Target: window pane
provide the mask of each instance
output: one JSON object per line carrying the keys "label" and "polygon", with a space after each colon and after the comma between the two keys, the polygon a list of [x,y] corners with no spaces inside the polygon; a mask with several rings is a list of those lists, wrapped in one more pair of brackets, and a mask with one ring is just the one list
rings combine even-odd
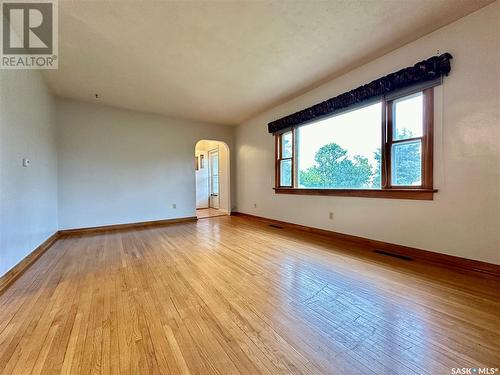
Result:
{"label": "window pane", "polygon": [[212,189],[211,193],[214,194],[218,194],[219,192],[219,179],[218,175],[214,175],[212,178]]}
{"label": "window pane", "polygon": [[423,96],[421,92],[398,99],[393,102],[393,140],[399,140],[417,137],[421,137],[423,132]]}
{"label": "window pane", "polygon": [[218,152],[216,151],[211,151],[210,154],[210,161],[211,173],[214,175],[218,174],[218,168],[219,170],[218,161]]}
{"label": "window pane", "polygon": [[281,174],[280,179],[280,186],[292,186],[292,162],[289,158],[288,160],[281,160],[280,163],[280,170]]}
{"label": "window pane", "polygon": [[382,107],[381,102],[374,104],[300,127],[296,131],[298,142],[297,156],[298,164],[298,183],[300,188],[331,188],[358,189],[381,188],[381,129]]}
{"label": "window pane", "polygon": [[281,144],[282,150],[282,158],[291,158],[292,156],[292,132],[290,131],[291,132],[284,133],[281,138],[282,146]]}
{"label": "window pane", "polygon": [[391,153],[392,155],[392,185],[398,186],[417,186],[421,185],[422,160],[421,145],[421,140],[416,141],[393,144]]}

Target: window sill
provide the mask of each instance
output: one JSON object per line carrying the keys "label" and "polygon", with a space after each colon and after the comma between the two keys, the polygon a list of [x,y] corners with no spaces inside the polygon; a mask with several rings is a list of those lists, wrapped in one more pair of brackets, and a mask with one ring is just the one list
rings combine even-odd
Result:
{"label": "window sill", "polygon": [[435,189],[420,189],[404,188],[382,189],[316,189],[294,188],[273,188],[276,194],[314,195],[329,196],[356,197],[375,198],[398,199],[423,200],[433,200],[433,195],[438,191]]}

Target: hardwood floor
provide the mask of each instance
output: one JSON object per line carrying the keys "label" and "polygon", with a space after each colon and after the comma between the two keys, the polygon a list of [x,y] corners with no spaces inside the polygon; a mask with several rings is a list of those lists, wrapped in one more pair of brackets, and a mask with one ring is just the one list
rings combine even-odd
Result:
{"label": "hardwood floor", "polygon": [[161,373],[204,374],[274,374],[278,373],[331,374],[449,374],[457,367],[499,367],[500,339],[500,284],[498,279],[440,269],[433,266],[391,258],[313,234],[275,228],[243,218],[224,216],[208,220],[133,230],[111,231],[101,234],[80,234],[62,238],[0,296],[0,374],[15,374],[157,374]]}
{"label": "hardwood floor", "polygon": [[198,219],[214,217],[223,216],[228,215],[228,213],[224,211],[218,209],[212,208],[207,208],[203,209],[197,209],[196,211],[196,215]]}

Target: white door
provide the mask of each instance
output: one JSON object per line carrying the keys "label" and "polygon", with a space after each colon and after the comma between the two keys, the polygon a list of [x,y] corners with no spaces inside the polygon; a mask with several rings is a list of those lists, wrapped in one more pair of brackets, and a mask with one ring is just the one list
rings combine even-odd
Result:
{"label": "white door", "polygon": [[210,207],[218,209],[220,208],[220,200],[219,177],[219,154],[218,149],[208,151],[209,163],[209,180],[210,202]]}

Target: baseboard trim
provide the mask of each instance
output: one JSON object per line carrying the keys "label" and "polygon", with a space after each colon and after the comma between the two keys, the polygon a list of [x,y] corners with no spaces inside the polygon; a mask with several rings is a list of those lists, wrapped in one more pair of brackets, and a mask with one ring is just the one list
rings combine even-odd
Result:
{"label": "baseboard trim", "polygon": [[42,255],[60,238],[60,232],[56,232],[46,240],[25,257],[4,275],[0,279],[0,295],[17,279]]}
{"label": "baseboard trim", "polygon": [[347,234],[316,228],[267,218],[239,212],[232,212],[232,215],[276,225],[289,229],[309,232],[343,241],[350,242],[370,251],[377,250],[383,250],[419,261],[431,263],[436,265],[450,267],[455,269],[476,272],[493,276],[500,277],[500,265],[438,253],[432,251],[409,247]]}
{"label": "baseboard trim", "polygon": [[94,233],[104,232],[106,231],[123,230],[148,227],[169,225],[171,224],[198,221],[196,216],[191,217],[186,217],[180,218],[149,221],[121,224],[99,226],[69,229],[60,230],[59,233],[64,236],[75,234]]}

